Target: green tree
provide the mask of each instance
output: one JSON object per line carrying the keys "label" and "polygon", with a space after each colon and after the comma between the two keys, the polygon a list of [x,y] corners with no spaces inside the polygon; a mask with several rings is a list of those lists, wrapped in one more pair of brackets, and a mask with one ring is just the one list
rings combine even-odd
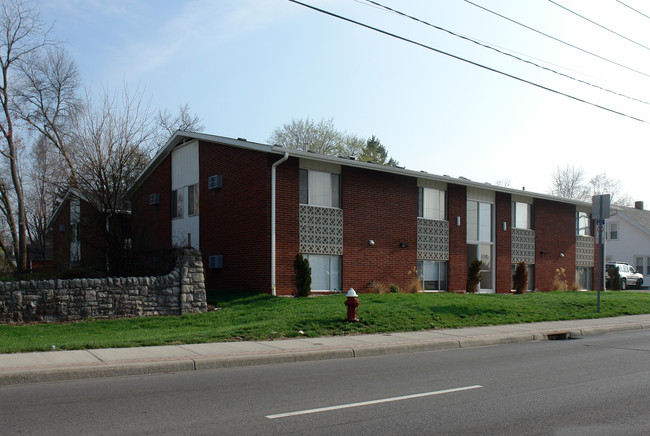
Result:
{"label": "green tree", "polygon": [[298,253],[294,261],[295,281],[297,292],[297,297],[305,297],[309,296],[311,289],[311,268],[308,259],[303,256],[302,253]]}
{"label": "green tree", "polygon": [[521,262],[516,265],[515,273],[513,276],[513,281],[515,293],[519,294],[523,294],[527,287],[528,277],[526,266],[525,262]]}
{"label": "green tree", "polygon": [[481,270],[483,267],[482,261],[475,259],[470,265],[468,271],[468,277],[466,289],[466,293],[474,293],[478,291],[479,285],[482,278]]}
{"label": "green tree", "polygon": [[366,142],[365,146],[362,149],[357,159],[361,161],[374,163],[391,166],[397,166],[398,162],[393,159],[388,157],[388,152],[377,136],[372,135]]}

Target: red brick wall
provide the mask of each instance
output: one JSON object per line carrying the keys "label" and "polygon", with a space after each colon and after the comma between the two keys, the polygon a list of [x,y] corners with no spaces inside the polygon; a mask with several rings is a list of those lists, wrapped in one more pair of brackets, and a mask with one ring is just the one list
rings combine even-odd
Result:
{"label": "red brick wall", "polygon": [[80,217],[79,234],[81,246],[81,266],[97,266],[104,269],[106,262],[104,252],[105,242],[105,220],[104,216],[100,214],[87,202],[80,200]]}
{"label": "red brick wall", "polygon": [[[465,290],[467,278],[467,246],[466,242],[467,238],[466,216],[467,204],[467,191],[465,186],[452,184],[448,184],[448,213],[450,238],[449,243],[448,286],[449,291]],[[460,226],[455,225],[457,217],[460,217]]]}
{"label": "red brick wall", "polygon": [[[53,263],[56,268],[68,268],[70,264],[70,209],[69,202],[66,202],[59,215],[53,223],[52,233],[53,241]],[[63,231],[60,231],[61,226],[63,226]]]}
{"label": "red brick wall", "polygon": [[[170,154],[142,184],[132,196],[131,200],[132,206],[132,237],[135,250],[152,250],[169,249],[171,244],[171,156]],[[160,205],[149,205],[149,195],[155,193],[160,193]]]}
{"label": "red brick wall", "polygon": [[[277,167],[276,190],[276,293],[286,295],[295,293],[293,262],[299,251],[299,159],[291,158]],[[278,160],[280,156],[274,155],[274,160]]]}
{"label": "red brick wall", "polygon": [[[200,141],[199,152],[200,244],[204,265],[208,266],[208,257],[214,254],[223,255],[223,269],[205,269],[207,289],[270,291],[270,198],[271,164],[281,156]],[[209,176],[223,175],[223,189],[209,190],[207,185]]]}
{"label": "red brick wall", "polygon": [[[343,237],[344,243],[342,263],[342,289],[346,290],[352,287],[358,292],[368,291],[370,282],[377,281],[387,285],[394,284],[403,289],[409,289],[411,280],[415,279],[417,262],[417,180],[413,178],[348,167],[343,167],[341,176],[343,219],[344,224]],[[368,244],[371,239],[376,243],[373,247]],[[400,247],[400,243],[407,243],[407,247]]]}
{"label": "red brick wall", "polygon": [[[576,209],[574,205],[538,199],[534,200],[535,219],[535,247],[536,251],[535,266],[535,287],[541,291],[551,291],[556,269],[565,268],[567,285],[570,287],[574,284],[576,268],[575,258],[576,254],[575,244],[576,240]],[[542,250],[546,254],[541,254]],[[564,256],[560,257],[561,252]]]}
{"label": "red brick wall", "polygon": [[[495,231],[496,258],[495,261],[495,284],[497,293],[511,293],[511,225],[511,198],[510,194],[496,192]],[[506,231],[503,230],[503,223],[506,222]]]}

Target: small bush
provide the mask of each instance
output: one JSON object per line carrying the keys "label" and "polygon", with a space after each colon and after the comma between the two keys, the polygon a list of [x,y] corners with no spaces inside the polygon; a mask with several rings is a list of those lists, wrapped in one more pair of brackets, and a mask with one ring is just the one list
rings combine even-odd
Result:
{"label": "small bush", "polygon": [[482,279],[482,275],[480,270],[482,269],[483,265],[481,261],[476,258],[469,266],[467,283],[466,290],[467,293],[474,293],[478,291],[479,284]]}
{"label": "small bush", "polygon": [[607,272],[607,273],[610,278],[610,285],[609,289],[612,290],[621,290],[621,279],[619,271],[617,267],[610,267]]}
{"label": "small bush", "polygon": [[398,286],[394,284],[390,284],[389,287],[390,294],[391,293],[400,293],[401,291],[401,290]]}
{"label": "small bush", "polygon": [[373,293],[378,294],[385,294],[389,292],[389,287],[385,284],[381,282],[377,281],[373,281],[370,285],[371,288]]}
{"label": "small bush", "polygon": [[416,267],[413,267],[408,273],[410,279],[409,283],[407,287],[408,291],[412,293],[417,293],[423,291],[422,280],[422,276],[419,276]]}
{"label": "small bush", "polygon": [[528,277],[525,262],[521,262],[516,265],[515,272],[513,276],[513,281],[514,289],[516,294],[523,294],[527,287],[528,281]]}
{"label": "small bush", "polygon": [[566,276],[566,271],[564,267],[561,267],[556,269],[551,289],[554,291],[568,291],[568,286]]}
{"label": "small bush", "polygon": [[308,259],[303,256],[302,253],[298,253],[294,261],[295,281],[297,292],[296,297],[306,297],[310,295],[311,289],[311,270]]}

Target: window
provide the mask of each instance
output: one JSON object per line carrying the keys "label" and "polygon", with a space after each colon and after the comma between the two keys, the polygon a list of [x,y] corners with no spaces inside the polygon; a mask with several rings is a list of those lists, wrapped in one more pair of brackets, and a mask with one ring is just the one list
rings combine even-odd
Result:
{"label": "window", "polygon": [[426,291],[447,291],[447,262],[422,261],[418,261],[418,276],[422,282],[422,289]]}
{"label": "window", "polygon": [[188,216],[197,215],[199,214],[199,184],[195,184],[188,186]]}
{"label": "window", "polygon": [[312,280],[311,289],[315,291],[332,291],[341,289],[341,256],[305,254],[305,256],[309,261],[311,272],[311,278]]}
{"label": "window", "polygon": [[473,200],[467,200],[467,261],[468,267],[476,259],[480,260],[484,266],[481,271],[482,279],[478,289],[492,290],[492,244],[493,237],[492,232],[492,204]]}
{"label": "window", "polygon": [[[534,291],[534,264],[526,264],[527,278],[527,285],[526,290],[530,291]],[[513,264],[511,268],[511,289],[514,290],[514,282],[513,277],[515,273],[516,269],[516,264]]]}
{"label": "window", "polygon": [[581,289],[586,290],[593,290],[593,268],[576,268],[576,276],[575,283],[579,285]]}
{"label": "window", "polygon": [[644,274],[644,257],[635,257],[635,259],[636,271],[641,274]]}
{"label": "window", "polygon": [[446,220],[446,195],[445,191],[431,188],[422,188],[424,187],[418,189],[418,216],[424,218],[438,220]]}
{"label": "window", "polygon": [[577,212],[577,235],[588,236],[592,236],[591,227],[591,222],[590,215],[585,212]]}
{"label": "window", "polygon": [[340,175],[324,172],[304,169],[300,169],[299,180],[300,185],[299,189],[300,203],[317,206],[340,208]]}
{"label": "window", "polygon": [[608,226],[609,228],[606,237],[606,239],[613,240],[618,240],[618,223],[609,223]]}
{"label": "window", "polygon": [[513,202],[512,210],[513,212],[512,222],[514,228],[525,229],[533,229],[533,205],[528,203],[520,202]]}
{"label": "window", "polygon": [[471,200],[467,202],[467,241],[471,241],[492,242],[492,204],[480,202]]}
{"label": "window", "polygon": [[172,191],[172,195],[171,208],[172,218],[182,218],[183,216],[184,203],[183,198],[183,192],[184,188],[183,188]]}

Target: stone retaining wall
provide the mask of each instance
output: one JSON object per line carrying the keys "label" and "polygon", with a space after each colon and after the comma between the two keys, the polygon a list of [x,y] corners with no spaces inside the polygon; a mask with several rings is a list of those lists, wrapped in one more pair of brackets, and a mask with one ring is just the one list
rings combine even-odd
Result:
{"label": "stone retaining wall", "polygon": [[188,313],[205,312],[207,308],[203,268],[200,251],[184,249],[179,252],[179,257],[176,267],[166,276],[115,278],[30,281],[23,281],[0,283],[0,323],[42,321],[62,321],[98,318],[164,315],[176,315]]}

